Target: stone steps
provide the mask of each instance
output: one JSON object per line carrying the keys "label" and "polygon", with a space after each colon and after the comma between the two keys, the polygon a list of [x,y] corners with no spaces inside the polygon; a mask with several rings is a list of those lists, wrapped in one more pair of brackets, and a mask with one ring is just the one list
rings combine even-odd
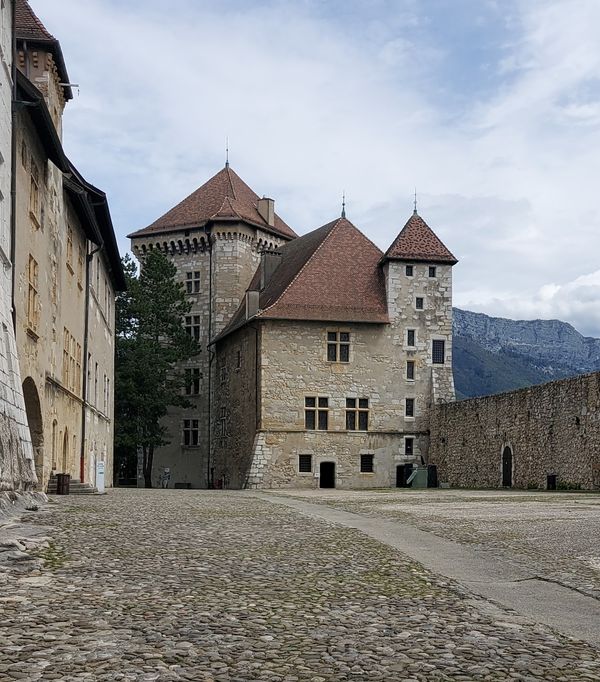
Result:
{"label": "stone steps", "polygon": [[[73,495],[92,494],[98,494],[97,488],[87,483],[83,483],[76,479],[71,479],[69,489],[69,494]],[[47,489],[47,494],[52,495],[56,495],[57,483],[56,476],[52,476],[49,481]]]}

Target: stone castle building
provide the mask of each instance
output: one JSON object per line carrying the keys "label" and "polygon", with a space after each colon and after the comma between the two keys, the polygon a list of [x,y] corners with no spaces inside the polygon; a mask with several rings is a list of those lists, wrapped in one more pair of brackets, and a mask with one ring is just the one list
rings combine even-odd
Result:
{"label": "stone castle building", "polygon": [[404,478],[407,464],[424,461],[428,458],[430,412],[435,402],[453,399],[452,358],[452,267],[457,261],[415,211],[385,254],[343,216],[299,238],[274,212],[274,200],[257,196],[227,164],[216,176],[150,226],[131,234],[132,249],[139,259],[152,248],[167,254],[175,262],[193,307],[184,324],[206,350],[186,366],[192,407],[171,409],[167,422],[172,441],[155,454],[154,483],[168,466],[174,487],[202,487],[213,484],[235,487],[389,486]]}
{"label": "stone castle building", "polygon": [[62,113],[72,93],[60,44],[46,29],[25,0],[15,1],[16,62],[13,128],[13,180],[16,190],[12,216],[15,238],[11,256],[13,268],[12,292],[18,365],[39,488],[44,489],[52,472],[70,473],[73,479],[94,483],[96,461],[105,461],[107,482],[112,480],[114,337],[114,293],[125,284],[105,194],[86,181],[66,156],[62,146]]}

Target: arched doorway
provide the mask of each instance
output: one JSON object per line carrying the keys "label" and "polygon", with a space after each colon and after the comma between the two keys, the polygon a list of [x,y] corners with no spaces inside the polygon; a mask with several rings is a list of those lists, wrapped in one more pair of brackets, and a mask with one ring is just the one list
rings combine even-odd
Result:
{"label": "arched doorway", "polygon": [[512,487],[513,483],[513,455],[512,450],[510,446],[505,446],[503,450],[502,457],[502,487]]}
{"label": "arched doorway", "polygon": [[69,437],[68,430],[66,427],[65,430],[63,439],[62,456],[61,469],[61,473],[67,473],[69,470]]}
{"label": "arched doorway", "polygon": [[41,409],[38,391],[34,381],[31,377],[27,377],[23,383],[23,392],[26,412],[33,449],[36,474],[40,485],[44,484],[44,448],[43,425]]}

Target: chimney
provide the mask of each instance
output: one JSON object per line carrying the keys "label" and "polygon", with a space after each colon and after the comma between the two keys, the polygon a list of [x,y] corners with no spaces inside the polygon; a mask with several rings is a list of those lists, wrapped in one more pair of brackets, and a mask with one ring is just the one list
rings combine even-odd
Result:
{"label": "chimney", "polygon": [[259,309],[259,295],[260,295],[258,291],[250,291],[250,290],[246,292],[246,319],[249,319],[257,314]]}
{"label": "chimney", "polygon": [[261,254],[261,276],[260,287],[261,291],[264,289],[270,280],[273,274],[279,265],[282,259],[282,254],[274,251],[263,251]]}
{"label": "chimney", "polygon": [[264,198],[259,199],[257,205],[257,210],[261,216],[269,226],[274,226],[275,221],[274,218],[274,200],[266,197],[262,197]]}

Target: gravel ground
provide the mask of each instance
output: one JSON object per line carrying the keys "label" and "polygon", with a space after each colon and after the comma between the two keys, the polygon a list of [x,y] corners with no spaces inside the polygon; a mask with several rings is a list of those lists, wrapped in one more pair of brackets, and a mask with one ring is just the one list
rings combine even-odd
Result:
{"label": "gravel ground", "polygon": [[[458,586],[432,574],[403,555],[354,530],[310,519],[288,508],[235,492],[116,490],[107,495],[57,498],[46,512],[29,515],[36,524],[11,537],[21,548],[0,548],[17,557],[0,563],[0,680],[180,680],[318,682],[358,680],[600,680],[600,651],[588,645],[563,637],[471,595]],[[38,534],[37,544],[22,536]]]}
{"label": "gravel ground", "polygon": [[600,494],[574,493],[546,493],[522,491],[411,490],[401,489],[381,491],[294,491],[289,494],[302,499],[369,516],[375,516],[410,523],[422,530],[462,543],[493,550],[517,563],[534,570],[540,575],[600,599]]}

